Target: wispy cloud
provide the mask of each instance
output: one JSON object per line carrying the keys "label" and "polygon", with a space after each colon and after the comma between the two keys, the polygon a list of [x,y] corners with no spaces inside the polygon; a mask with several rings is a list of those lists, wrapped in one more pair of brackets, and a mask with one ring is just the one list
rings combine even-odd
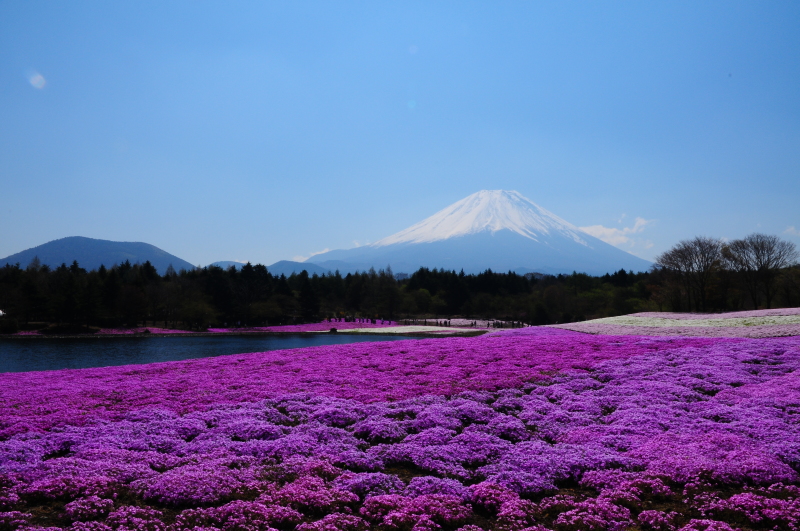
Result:
{"label": "wispy cloud", "polygon": [[[636,216],[633,226],[617,228],[598,225],[579,227],[583,231],[605,242],[615,246],[620,247],[647,249],[653,247],[653,242],[632,235],[641,234],[647,226],[656,220],[648,220]],[[621,223],[625,216],[624,213],[620,220]]]}
{"label": "wispy cloud", "polygon": [[303,262],[307,260],[316,255],[318,255],[330,251],[329,247],[322,250],[317,252],[313,252],[306,256],[297,255],[292,258],[293,261],[299,262]]}
{"label": "wispy cloud", "polygon": [[790,226],[784,231],[784,234],[788,234],[796,236],[800,236],[800,230],[799,230],[794,226]]}

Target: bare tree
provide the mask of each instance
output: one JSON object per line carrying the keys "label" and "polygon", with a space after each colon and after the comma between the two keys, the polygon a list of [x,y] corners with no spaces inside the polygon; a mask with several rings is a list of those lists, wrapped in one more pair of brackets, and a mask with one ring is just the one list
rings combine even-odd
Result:
{"label": "bare tree", "polygon": [[783,293],[783,298],[782,305],[786,307],[795,307],[800,306],[800,265],[795,265],[795,266],[784,269],[780,277],[779,288]]}
{"label": "bare tree", "polygon": [[758,309],[761,293],[765,296],[766,307],[770,309],[776,289],[776,281],[781,270],[794,264],[798,258],[798,253],[795,245],[776,236],[754,233],[742,239],[732,241],[723,248],[723,255],[728,266],[739,273],[751,296],[754,308]]}
{"label": "bare tree", "polygon": [[696,237],[691,240],[683,240],[669,250],[656,257],[655,263],[656,267],[674,272],[682,279],[685,287],[690,309],[693,301],[696,309],[700,311],[707,311],[707,293],[710,282],[715,272],[719,269],[722,258],[721,252],[722,243],[719,239],[707,237]]}
{"label": "bare tree", "polygon": [[678,295],[676,302],[680,302],[680,292],[684,291],[687,301],[687,309],[691,312],[692,302],[692,292],[689,278],[690,274],[690,260],[687,252],[688,246],[688,242],[682,242],[656,257],[654,264],[654,269],[662,271],[665,275],[667,279],[675,280],[674,285],[683,287],[675,290]]}
{"label": "bare tree", "polygon": [[749,242],[745,239],[734,240],[724,246],[722,251],[727,267],[732,270],[738,273],[742,282],[750,295],[754,310],[758,309],[760,301],[758,270],[756,263],[755,255]]}

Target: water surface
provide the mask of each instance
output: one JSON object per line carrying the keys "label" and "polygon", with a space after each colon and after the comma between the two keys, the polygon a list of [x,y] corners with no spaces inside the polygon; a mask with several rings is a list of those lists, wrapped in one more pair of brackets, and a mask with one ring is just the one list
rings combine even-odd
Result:
{"label": "water surface", "polygon": [[127,337],[119,338],[68,338],[0,339],[0,372],[18,372],[111,366],[181,360],[244,353],[371,341],[389,341],[418,338],[403,336],[360,335],[339,333],[312,335],[186,337],[174,336]]}

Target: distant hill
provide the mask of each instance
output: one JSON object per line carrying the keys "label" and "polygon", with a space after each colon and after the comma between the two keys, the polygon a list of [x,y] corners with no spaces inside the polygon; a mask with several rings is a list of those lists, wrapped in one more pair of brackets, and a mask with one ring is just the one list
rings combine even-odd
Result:
{"label": "distant hill", "polygon": [[[282,274],[289,276],[294,273],[298,274],[305,270],[311,275],[316,274],[320,275],[332,271],[330,268],[314,264],[283,260],[267,266],[267,270],[273,275],[278,276]],[[208,265],[219,267],[226,270],[233,265],[239,271],[245,263],[234,261],[219,261]],[[254,262],[252,265],[256,265]]]}
{"label": "distant hill", "polygon": [[36,256],[42,264],[55,268],[64,263],[68,265],[75,261],[83,268],[89,270],[97,269],[102,265],[108,267],[129,261],[133,264],[149,261],[160,274],[164,274],[170,263],[177,272],[182,269],[191,270],[195,268],[192,264],[150,244],[139,242],[119,242],[75,236],[51,241],[33,248],[14,254],[0,260],[0,267],[9,264],[13,265],[19,263],[21,267],[26,267]]}
{"label": "distant hill", "polygon": [[316,274],[321,275],[329,272],[330,270],[326,267],[310,263],[305,263],[283,260],[267,266],[267,270],[273,275],[278,276],[282,274],[289,276],[293,273],[299,273],[305,270],[311,275]]}
{"label": "distant hill", "polygon": [[238,271],[245,263],[234,261],[218,261],[208,265],[213,266],[219,267],[226,270],[233,265]]}

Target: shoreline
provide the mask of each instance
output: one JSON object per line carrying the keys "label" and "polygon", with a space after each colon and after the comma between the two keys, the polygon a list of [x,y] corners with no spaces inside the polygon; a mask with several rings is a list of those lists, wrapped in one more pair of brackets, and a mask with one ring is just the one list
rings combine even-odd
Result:
{"label": "shoreline", "polygon": [[[250,332],[191,332],[167,334],[147,333],[115,334],[91,334],[49,335],[40,334],[18,335],[13,334],[5,335],[0,335],[0,340],[5,339],[23,340],[34,339],[73,339],[136,338],[157,338],[206,337],[241,336],[285,336],[290,335],[313,336],[323,334],[333,334],[329,331],[273,332],[252,331]],[[468,329],[463,331],[413,331],[381,332],[351,331],[345,330],[332,333],[338,335],[359,335],[392,336],[435,337],[475,337],[489,332],[489,330]]]}

